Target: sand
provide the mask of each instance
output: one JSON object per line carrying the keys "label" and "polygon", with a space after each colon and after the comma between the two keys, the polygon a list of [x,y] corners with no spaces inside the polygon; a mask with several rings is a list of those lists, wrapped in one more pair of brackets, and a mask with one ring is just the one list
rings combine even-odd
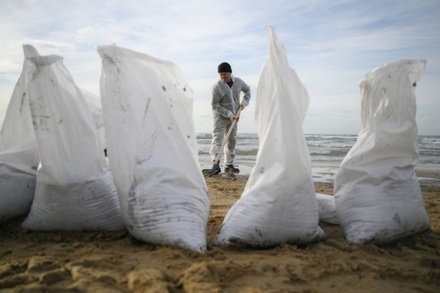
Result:
{"label": "sand", "polygon": [[[24,218],[10,221],[0,226],[0,292],[339,292],[440,292],[440,188],[429,185],[422,185],[426,207],[431,223],[430,231],[402,239],[389,245],[347,245],[339,226],[320,223],[327,235],[327,240],[318,243],[301,246],[285,244],[269,249],[231,248],[209,246],[207,253],[196,253],[177,248],[153,245],[137,241],[124,231],[114,232],[51,233],[27,231],[19,227]],[[211,197],[211,209],[208,226],[208,240],[211,241],[219,230],[224,217],[231,206],[240,196],[246,183],[246,177],[218,177],[206,178]],[[332,184],[316,183],[316,192],[333,194]],[[439,173],[426,172],[419,176],[437,178]]]}

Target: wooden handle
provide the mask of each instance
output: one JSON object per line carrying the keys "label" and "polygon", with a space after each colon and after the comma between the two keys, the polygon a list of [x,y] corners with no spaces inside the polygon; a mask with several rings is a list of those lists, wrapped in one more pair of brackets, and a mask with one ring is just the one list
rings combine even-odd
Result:
{"label": "wooden handle", "polygon": [[238,118],[234,120],[231,125],[226,135],[223,140],[223,142],[219,151],[214,161],[214,164],[218,164],[219,161],[223,152],[225,146],[234,127],[237,122],[240,115],[241,109],[241,107],[239,107],[239,108],[236,115],[234,115]]}

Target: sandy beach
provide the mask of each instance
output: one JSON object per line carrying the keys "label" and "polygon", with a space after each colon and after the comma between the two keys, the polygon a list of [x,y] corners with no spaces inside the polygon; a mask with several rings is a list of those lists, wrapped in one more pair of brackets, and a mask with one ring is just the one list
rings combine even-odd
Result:
{"label": "sandy beach", "polygon": [[[327,235],[327,239],[318,243],[301,246],[286,244],[264,250],[245,248],[208,246],[207,253],[196,253],[177,248],[152,245],[137,241],[125,231],[115,232],[50,233],[26,231],[19,226],[24,218],[12,220],[0,226],[0,292],[399,292],[440,292],[440,190],[438,186],[421,184],[431,227],[429,231],[402,239],[389,245],[347,245],[339,226],[320,223]],[[246,176],[232,177],[217,176],[206,179],[211,197],[211,208],[208,226],[208,242],[212,241],[220,228],[225,214],[240,196],[247,180]],[[333,194],[332,184],[316,183],[315,188],[318,193]],[[418,172],[419,177],[440,179],[439,172]]]}

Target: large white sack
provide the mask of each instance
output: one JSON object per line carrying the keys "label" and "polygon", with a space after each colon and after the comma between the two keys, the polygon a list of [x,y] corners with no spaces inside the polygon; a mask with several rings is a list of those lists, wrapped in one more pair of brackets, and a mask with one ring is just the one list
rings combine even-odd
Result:
{"label": "large white sack", "polygon": [[[0,152],[7,149],[35,139],[35,137],[30,110],[27,89],[27,79],[29,75],[26,71],[28,67],[23,66],[22,71],[14,88],[14,90],[10,100],[0,132]],[[105,138],[103,121],[100,101],[99,97],[85,90],[81,90],[86,101],[88,108],[91,113],[95,123],[101,143],[103,148],[105,148]],[[25,58],[29,58],[35,56],[39,56],[38,52],[32,45],[23,45],[23,49]]]}
{"label": "large white sack", "polygon": [[106,148],[105,134],[104,119],[102,114],[101,103],[100,97],[92,93],[85,90],[81,89],[81,91],[87,104],[89,110],[91,114],[97,130],[98,137],[100,141],[100,144],[103,150]]}
{"label": "large white sack", "polygon": [[[29,105],[29,100],[27,90],[28,67],[23,64],[22,71],[14,88],[5,116],[0,133],[0,152],[29,141],[35,139],[35,137]],[[27,45],[23,45],[23,49],[25,58],[29,58],[33,56],[39,56],[38,52],[33,46]]]}
{"label": "large white sack", "polygon": [[34,56],[26,59],[25,64],[28,82],[28,94],[32,118],[41,161],[37,171],[37,176],[34,200],[29,214],[22,226],[28,229],[50,231],[56,230],[73,231],[96,230],[118,230],[124,228],[118,201],[116,189],[102,151],[94,123],[81,92],[76,86],[71,76],[62,63],[62,57],[51,55],[49,56]]}
{"label": "large white sack", "polygon": [[317,200],[318,204],[319,216],[319,220],[326,223],[333,224],[339,224],[338,213],[337,215],[335,199],[333,195],[322,194],[320,193],[316,193]]}
{"label": "large white sack", "polygon": [[265,63],[260,76],[257,89],[256,110],[255,116],[259,135],[259,149],[255,166],[252,170],[245,188],[240,198],[230,210],[224,220],[221,230],[214,241],[215,245],[237,243],[259,247],[266,247],[284,243],[305,243],[323,238],[325,234],[318,225],[319,221],[318,208],[311,171],[311,161],[302,128],[309,100],[308,94],[294,70],[289,67],[284,47],[275,34],[274,30],[270,27],[269,34],[269,58]]}
{"label": "large white sack", "polygon": [[363,243],[367,242],[384,243],[428,229],[429,223],[415,169],[419,157],[417,128],[415,119],[416,113],[416,98],[415,94],[416,84],[423,74],[426,64],[426,60],[404,60],[393,63],[387,64],[374,70],[365,76],[360,83],[362,108],[361,113],[363,128],[359,134],[355,144],[343,160],[335,178],[335,197],[338,216],[348,242],[353,243]]}
{"label": "large white sack", "polygon": [[206,184],[199,167],[197,157],[197,142],[192,117],[192,92],[179,68],[173,63],[157,59],[147,55],[114,46],[99,46],[98,51],[102,59],[101,88],[102,108],[105,121],[108,159],[114,174],[126,226],[131,234],[138,239],[150,243],[172,245],[195,251],[206,251],[207,224],[210,202]]}
{"label": "large white sack", "polygon": [[[23,68],[16,84],[7,109],[0,133],[0,222],[19,216],[29,213],[35,190],[36,172],[36,166],[38,166],[39,156],[30,113],[29,102],[27,91],[27,67],[23,65]],[[25,57],[38,56],[38,53],[33,46],[24,45],[23,49]]]}
{"label": "large white sack", "polygon": [[38,149],[35,140],[31,140],[20,145],[8,149],[0,153],[0,223],[19,216],[26,215],[29,211],[34,197],[37,167],[39,163]]}

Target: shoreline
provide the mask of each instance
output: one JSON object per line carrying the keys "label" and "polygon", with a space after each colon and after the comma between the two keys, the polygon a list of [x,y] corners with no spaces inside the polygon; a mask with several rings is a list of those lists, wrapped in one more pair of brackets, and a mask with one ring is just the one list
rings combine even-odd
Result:
{"label": "shoreline", "polygon": [[[416,168],[416,174],[418,178],[420,186],[426,188],[430,189],[440,190],[440,170],[426,169],[420,169]],[[335,175],[337,170],[329,168],[312,168],[312,176],[315,184],[333,184]],[[232,175],[232,177],[236,177],[237,179],[246,180],[249,178],[250,174],[248,173],[243,174],[241,171],[239,175]],[[220,175],[226,178],[231,176],[224,173]],[[204,166],[206,169],[210,169],[211,167]],[[218,174],[214,176],[219,176]]]}

